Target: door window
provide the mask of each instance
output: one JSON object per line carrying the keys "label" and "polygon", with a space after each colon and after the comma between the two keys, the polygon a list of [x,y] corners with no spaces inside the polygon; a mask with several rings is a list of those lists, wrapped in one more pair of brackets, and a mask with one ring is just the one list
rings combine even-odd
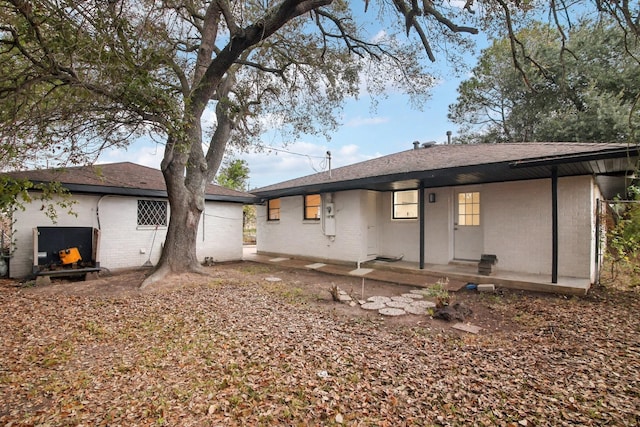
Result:
{"label": "door window", "polygon": [[480,192],[467,192],[458,194],[458,214],[457,223],[461,226],[480,226]]}

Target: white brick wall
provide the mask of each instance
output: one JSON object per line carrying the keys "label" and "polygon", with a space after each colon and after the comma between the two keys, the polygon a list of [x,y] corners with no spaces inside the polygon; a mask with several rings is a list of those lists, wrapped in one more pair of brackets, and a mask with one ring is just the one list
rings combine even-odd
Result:
{"label": "white brick wall", "polygon": [[42,209],[43,204],[37,200],[24,204],[25,211],[19,209],[14,212],[13,237],[14,251],[9,262],[11,278],[22,278],[32,273],[33,257],[33,228],[40,226],[64,226],[87,227],[97,227],[97,223],[95,211],[96,204],[99,197],[89,196],[77,196],[73,198],[79,202],[72,207],[77,216],[68,215],[68,213],[59,209],[57,211],[56,223],[52,222],[45,214],[45,210]]}
{"label": "white brick wall", "polygon": [[[27,204],[25,212],[18,210],[15,214],[14,236],[16,249],[10,261],[11,277],[23,277],[30,274],[33,261],[33,251],[32,228],[40,226],[72,226],[101,228],[100,255],[100,266],[110,269],[132,268],[142,266],[151,254],[151,261],[154,265],[160,257],[162,245],[166,236],[166,227],[137,227],[137,197],[106,196],[101,199],[97,196],[84,196],[80,195],[73,198],[79,202],[72,208],[79,216],[69,216],[62,212],[58,213],[57,224],[52,224],[40,209],[40,204],[36,203]],[[242,204],[207,202],[199,225],[196,249],[199,261],[208,256],[217,261],[238,260],[242,258]]]}
{"label": "white brick wall", "polygon": [[551,274],[552,239],[551,180],[535,180],[492,184],[483,186],[481,190],[481,220],[484,230],[484,253],[498,255],[498,269],[538,274]]}
{"label": "white brick wall", "polygon": [[[319,221],[303,221],[303,196],[284,197],[280,199],[280,221],[267,221],[267,205],[257,206],[257,252],[263,252],[287,255],[295,255],[312,258],[350,262],[356,262],[362,257],[364,234],[363,229],[366,230],[366,223],[362,219],[364,215],[363,206],[365,202],[366,192],[362,191],[350,191],[337,193],[332,197],[335,208],[336,236],[325,236],[323,229],[323,218]],[[323,195],[323,207],[326,202],[327,195]],[[366,240],[364,245],[366,253]]]}
{"label": "white brick wall", "polygon": [[[551,274],[552,262],[552,220],[551,179],[498,183],[468,187],[425,189],[425,200],[429,192],[436,194],[436,203],[425,203],[425,263],[446,264],[454,259],[453,230],[456,191],[481,191],[481,221],[483,229],[482,253],[495,254],[498,258],[498,269],[502,270],[538,274]],[[346,261],[363,261],[366,257],[367,225],[372,223],[367,214],[367,195],[376,193],[364,191],[334,193],[333,199],[337,210],[336,217],[337,231],[334,241],[323,235],[320,223],[305,223],[302,219],[303,196],[281,198],[281,221],[266,222],[266,206],[259,207],[258,230],[258,251]],[[597,190],[590,176],[559,178],[558,188],[559,230],[559,276],[594,278],[595,238],[595,200]],[[392,192],[378,193],[379,203],[375,204],[379,255],[394,256],[404,255],[405,261],[419,262],[419,220],[392,220]]]}
{"label": "white brick wall", "polygon": [[381,193],[382,204],[378,215],[378,221],[381,230],[380,234],[379,255],[396,257],[403,255],[403,260],[413,262],[419,262],[419,219],[412,219],[392,220],[392,214],[393,192]]}

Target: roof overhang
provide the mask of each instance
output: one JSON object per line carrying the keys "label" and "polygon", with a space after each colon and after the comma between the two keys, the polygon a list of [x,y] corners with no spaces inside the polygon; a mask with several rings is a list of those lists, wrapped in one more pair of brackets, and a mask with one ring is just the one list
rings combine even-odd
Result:
{"label": "roof overhang", "polygon": [[[596,153],[588,153],[550,158],[540,158],[521,161],[509,161],[440,169],[408,172],[397,174],[374,176],[358,179],[313,184],[309,185],[254,192],[261,199],[265,199],[305,194],[355,190],[392,191],[418,188],[422,185],[426,188],[432,188],[525,180],[550,179],[555,168],[559,177],[586,175],[616,177],[617,185],[610,181],[609,192],[620,187],[620,182],[624,182],[624,177],[636,167],[640,150],[636,145],[627,148]],[[614,194],[604,194],[611,198]]]}
{"label": "roof overhang", "polygon": [[[61,183],[61,186],[73,194],[119,195],[120,196],[158,198],[168,198],[167,192],[163,190],[142,189],[92,185],[78,184]],[[257,197],[249,197],[225,195],[205,194],[205,201],[211,201],[250,204],[256,203]],[[32,181],[36,184],[47,184],[47,182],[39,181]]]}

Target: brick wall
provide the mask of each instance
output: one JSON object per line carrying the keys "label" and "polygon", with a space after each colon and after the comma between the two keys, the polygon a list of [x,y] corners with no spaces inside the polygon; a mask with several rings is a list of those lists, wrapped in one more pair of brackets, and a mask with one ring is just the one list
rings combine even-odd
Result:
{"label": "brick wall", "polygon": [[[494,254],[498,257],[498,270],[551,275],[552,261],[552,234],[551,179],[544,179],[447,188],[425,189],[425,200],[429,192],[436,194],[436,203],[425,203],[425,263],[446,264],[454,259],[454,246],[453,229],[455,206],[455,196],[458,191],[480,191],[482,235],[481,253]],[[392,192],[378,193],[363,191],[336,192],[333,198],[337,210],[336,215],[337,232],[334,240],[323,235],[321,223],[302,221],[302,195],[281,199],[281,221],[266,222],[266,206],[260,206],[258,217],[258,251],[348,261],[365,260],[369,225],[375,225],[379,255],[392,256],[403,255],[406,261],[419,262],[419,220],[392,220]],[[590,176],[560,178],[558,186],[559,230],[559,276],[588,278],[594,275],[595,242],[594,237],[595,187]],[[370,207],[375,210],[374,220],[367,212]],[[376,199],[372,204],[372,194],[377,194]]]}
{"label": "brick wall", "polygon": [[[363,218],[363,207],[366,203],[366,191],[348,191],[335,194],[332,199],[335,209],[336,236],[326,236],[323,230],[324,218],[318,221],[303,221],[303,196],[284,197],[280,199],[280,221],[267,221],[267,205],[257,207],[257,251],[285,255],[294,255],[320,259],[356,262],[362,258],[362,252],[366,250],[366,243],[364,239],[366,224]],[[327,201],[327,195],[323,195],[323,208]]]}
{"label": "brick wall", "polygon": [[[23,277],[30,274],[33,261],[33,247],[32,228],[40,226],[68,226],[101,228],[100,255],[101,266],[112,270],[142,266],[151,257],[151,261],[154,265],[160,257],[162,245],[166,236],[166,227],[141,227],[137,225],[137,197],[106,196],[101,199],[97,196],[80,196],[73,196],[78,202],[73,208],[78,217],[68,215],[62,211],[58,213],[57,223],[53,224],[40,209],[40,204],[35,203],[28,204],[25,211],[16,211],[15,215],[14,236],[16,249],[10,262],[11,277]],[[207,202],[204,213],[200,221],[196,247],[198,259],[202,261],[206,257],[212,257],[216,261],[238,260],[242,258],[242,204]]]}

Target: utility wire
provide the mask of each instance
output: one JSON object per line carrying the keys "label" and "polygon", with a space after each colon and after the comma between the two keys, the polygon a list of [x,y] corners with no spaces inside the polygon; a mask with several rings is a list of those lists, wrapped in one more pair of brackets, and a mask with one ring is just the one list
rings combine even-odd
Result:
{"label": "utility wire", "polygon": [[325,156],[319,156],[311,155],[300,153],[293,152],[288,150],[282,149],[277,148],[259,144],[256,144],[258,147],[274,151],[287,153],[289,154],[301,156],[311,158],[325,159],[327,157]]}

